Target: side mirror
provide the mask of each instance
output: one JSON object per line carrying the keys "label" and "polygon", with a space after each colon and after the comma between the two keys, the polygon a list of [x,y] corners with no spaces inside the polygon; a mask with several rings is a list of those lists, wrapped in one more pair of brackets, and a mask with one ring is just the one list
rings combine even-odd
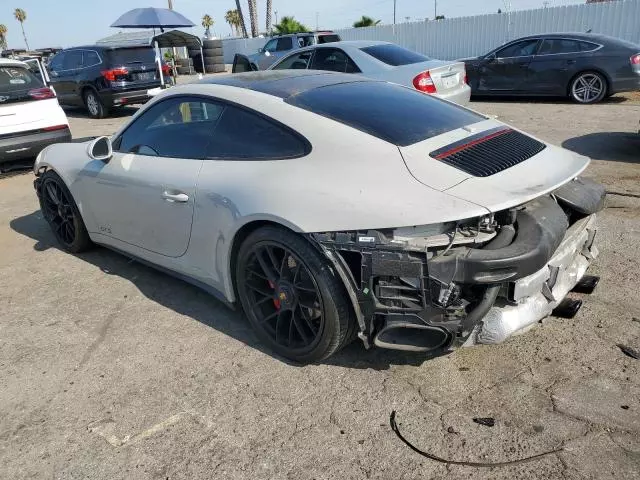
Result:
{"label": "side mirror", "polygon": [[259,48],[258,51],[258,53],[264,53],[264,48]]}
{"label": "side mirror", "polygon": [[87,153],[92,159],[106,162],[111,159],[113,154],[112,145],[109,137],[103,136],[97,138],[90,142],[87,148]]}

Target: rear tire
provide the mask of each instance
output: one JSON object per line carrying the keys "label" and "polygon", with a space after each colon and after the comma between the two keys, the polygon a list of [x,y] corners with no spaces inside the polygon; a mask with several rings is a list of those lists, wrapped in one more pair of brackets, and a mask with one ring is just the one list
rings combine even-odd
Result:
{"label": "rear tire", "polygon": [[328,260],[303,237],[282,227],[268,226],[260,228],[249,235],[240,247],[235,267],[236,285],[239,299],[245,313],[259,338],[273,350],[282,356],[300,363],[317,362],[330,356],[350,341],[347,337],[353,330],[352,310],[345,289]]}
{"label": "rear tire", "polygon": [[79,253],[90,248],[92,244],[80,213],[71,193],[62,179],[53,170],[48,170],[41,176],[39,185],[38,194],[41,210],[45,219],[51,228],[57,240],[64,249],[71,253]]}
{"label": "rear tire", "polygon": [[214,65],[205,65],[206,73],[222,73],[226,71],[226,68],[224,64],[220,65],[221,64],[218,64]]}
{"label": "rear tire", "polygon": [[109,109],[104,105],[96,91],[90,88],[85,91],[83,97],[85,107],[90,117],[98,119],[104,118],[109,114]]}
{"label": "rear tire", "polygon": [[582,104],[593,104],[601,101],[607,95],[608,85],[606,80],[602,74],[594,71],[580,72],[571,82],[569,88],[569,95],[574,102]]}

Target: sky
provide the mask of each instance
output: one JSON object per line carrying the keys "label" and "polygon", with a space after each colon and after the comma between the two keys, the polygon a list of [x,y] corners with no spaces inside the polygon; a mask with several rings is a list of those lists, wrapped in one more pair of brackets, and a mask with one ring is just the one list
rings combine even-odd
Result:
{"label": "sky", "polygon": [[[0,23],[8,26],[8,48],[24,48],[24,42],[19,22],[14,19],[13,10],[18,7],[26,11],[27,19],[23,25],[31,48],[62,47],[93,43],[97,40],[119,31],[109,27],[120,15],[131,8],[152,6],[157,7],[167,7],[167,0],[107,0],[0,0]],[[322,0],[313,2],[309,0],[273,0],[273,9],[280,19],[283,15],[293,16],[309,28],[315,29],[317,20],[319,29],[336,29],[348,27],[363,14],[380,20],[385,24],[393,23],[393,0]],[[543,8],[545,2],[548,7],[584,3],[584,0],[506,0],[437,0],[437,13],[448,18],[491,13],[496,13],[499,8],[506,12],[506,4],[511,3],[512,10]],[[201,18],[205,14],[211,15],[216,23],[211,31],[220,37],[230,36],[231,30],[224,20],[225,11],[235,8],[235,0],[173,0],[174,8],[198,25],[187,31],[202,36]],[[434,18],[434,0],[396,0],[396,22],[414,21]],[[260,30],[265,31],[266,0],[257,0]],[[247,0],[241,0],[245,21],[249,24]]]}

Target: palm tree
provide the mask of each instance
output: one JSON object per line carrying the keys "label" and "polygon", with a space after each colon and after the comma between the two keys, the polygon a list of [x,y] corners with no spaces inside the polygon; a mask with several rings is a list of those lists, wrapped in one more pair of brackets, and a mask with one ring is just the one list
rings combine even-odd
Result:
{"label": "palm tree", "polygon": [[256,0],[248,0],[248,4],[249,10],[252,37],[257,37],[259,33],[258,20],[257,4]]}
{"label": "palm tree", "polygon": [[226,22],[230,27],[231,28],[232,36],[236,36],[237,35],[236,31],[237,19],[237,10],[233,9],[235,10],[228,10],[226,13],[224,18]]}
{"label": "palm tree", "polygon": [[310,30],[308,28],[299,22],[293,17],[285,16],[281,18],[280,23],[274,26],[276,32],[281,35],[283,34],[287,34],[303,32],[307,32]]}
{"label": "palm tree", "polygon": [[271,32],[272,28],[272,0],[266,0],[266,31],[267,33]]}
{"label": "palm tree", "polygon": [[5,24],[0,24],[0,50],[5,50],[7,47],[7,42],[6,37],[8,30]]}
{"label": "palm tree", "polygon": [[378,25],[381,21],[379,20],[374,20],[373,18],[366,16],[363,15],[358,21],[354,22],[353,27],[356,28],[365,27],[369,27]]}
{"label": "palm tree", "polygon": [[241,30],[242,36],[246,38],[248,36],[245,23],[244,18],[241,7],[240,0],[236,0],[236,9],[238,13],[239,26]]}
{"label": "palm tree", "polygon": [[23,9],[17,8],[16,8],[14,12],[14,16],[16,20],[18,20],[21,24],[22,31],[26,46],[27,50],[30,50],[27,39],[24,29],[24,25],[23,24],[26,19],[27,18],[26,13]]}
{"label": "palm tree", "polygon": [[208,38],[210,37],[210,28],[214,23],[214,21],[210,15],[206,14],[202,17],[202,25],[205,29],[205,37]]}

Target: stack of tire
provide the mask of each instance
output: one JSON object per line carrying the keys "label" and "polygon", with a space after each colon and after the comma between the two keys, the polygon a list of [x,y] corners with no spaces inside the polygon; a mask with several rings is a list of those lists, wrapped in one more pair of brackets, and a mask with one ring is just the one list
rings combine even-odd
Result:
{"label": "stack of tire", "polygon": [[199,49],[189,49],[189,56],[192,61],[192,65],[196,72],[200,73],[220,73],[225,72],[225,65],[224,61],[222,40],[211,40],[205,39],[203,42],[202,51],[204,55],[204,67],[205,71],[203,72],[201,54]]}
{"label": "stack of tire", "polygon": [[175,60],[177,73],[180,75],[191,75],[195,73],[193,59],[189,58],[178,58]]}

